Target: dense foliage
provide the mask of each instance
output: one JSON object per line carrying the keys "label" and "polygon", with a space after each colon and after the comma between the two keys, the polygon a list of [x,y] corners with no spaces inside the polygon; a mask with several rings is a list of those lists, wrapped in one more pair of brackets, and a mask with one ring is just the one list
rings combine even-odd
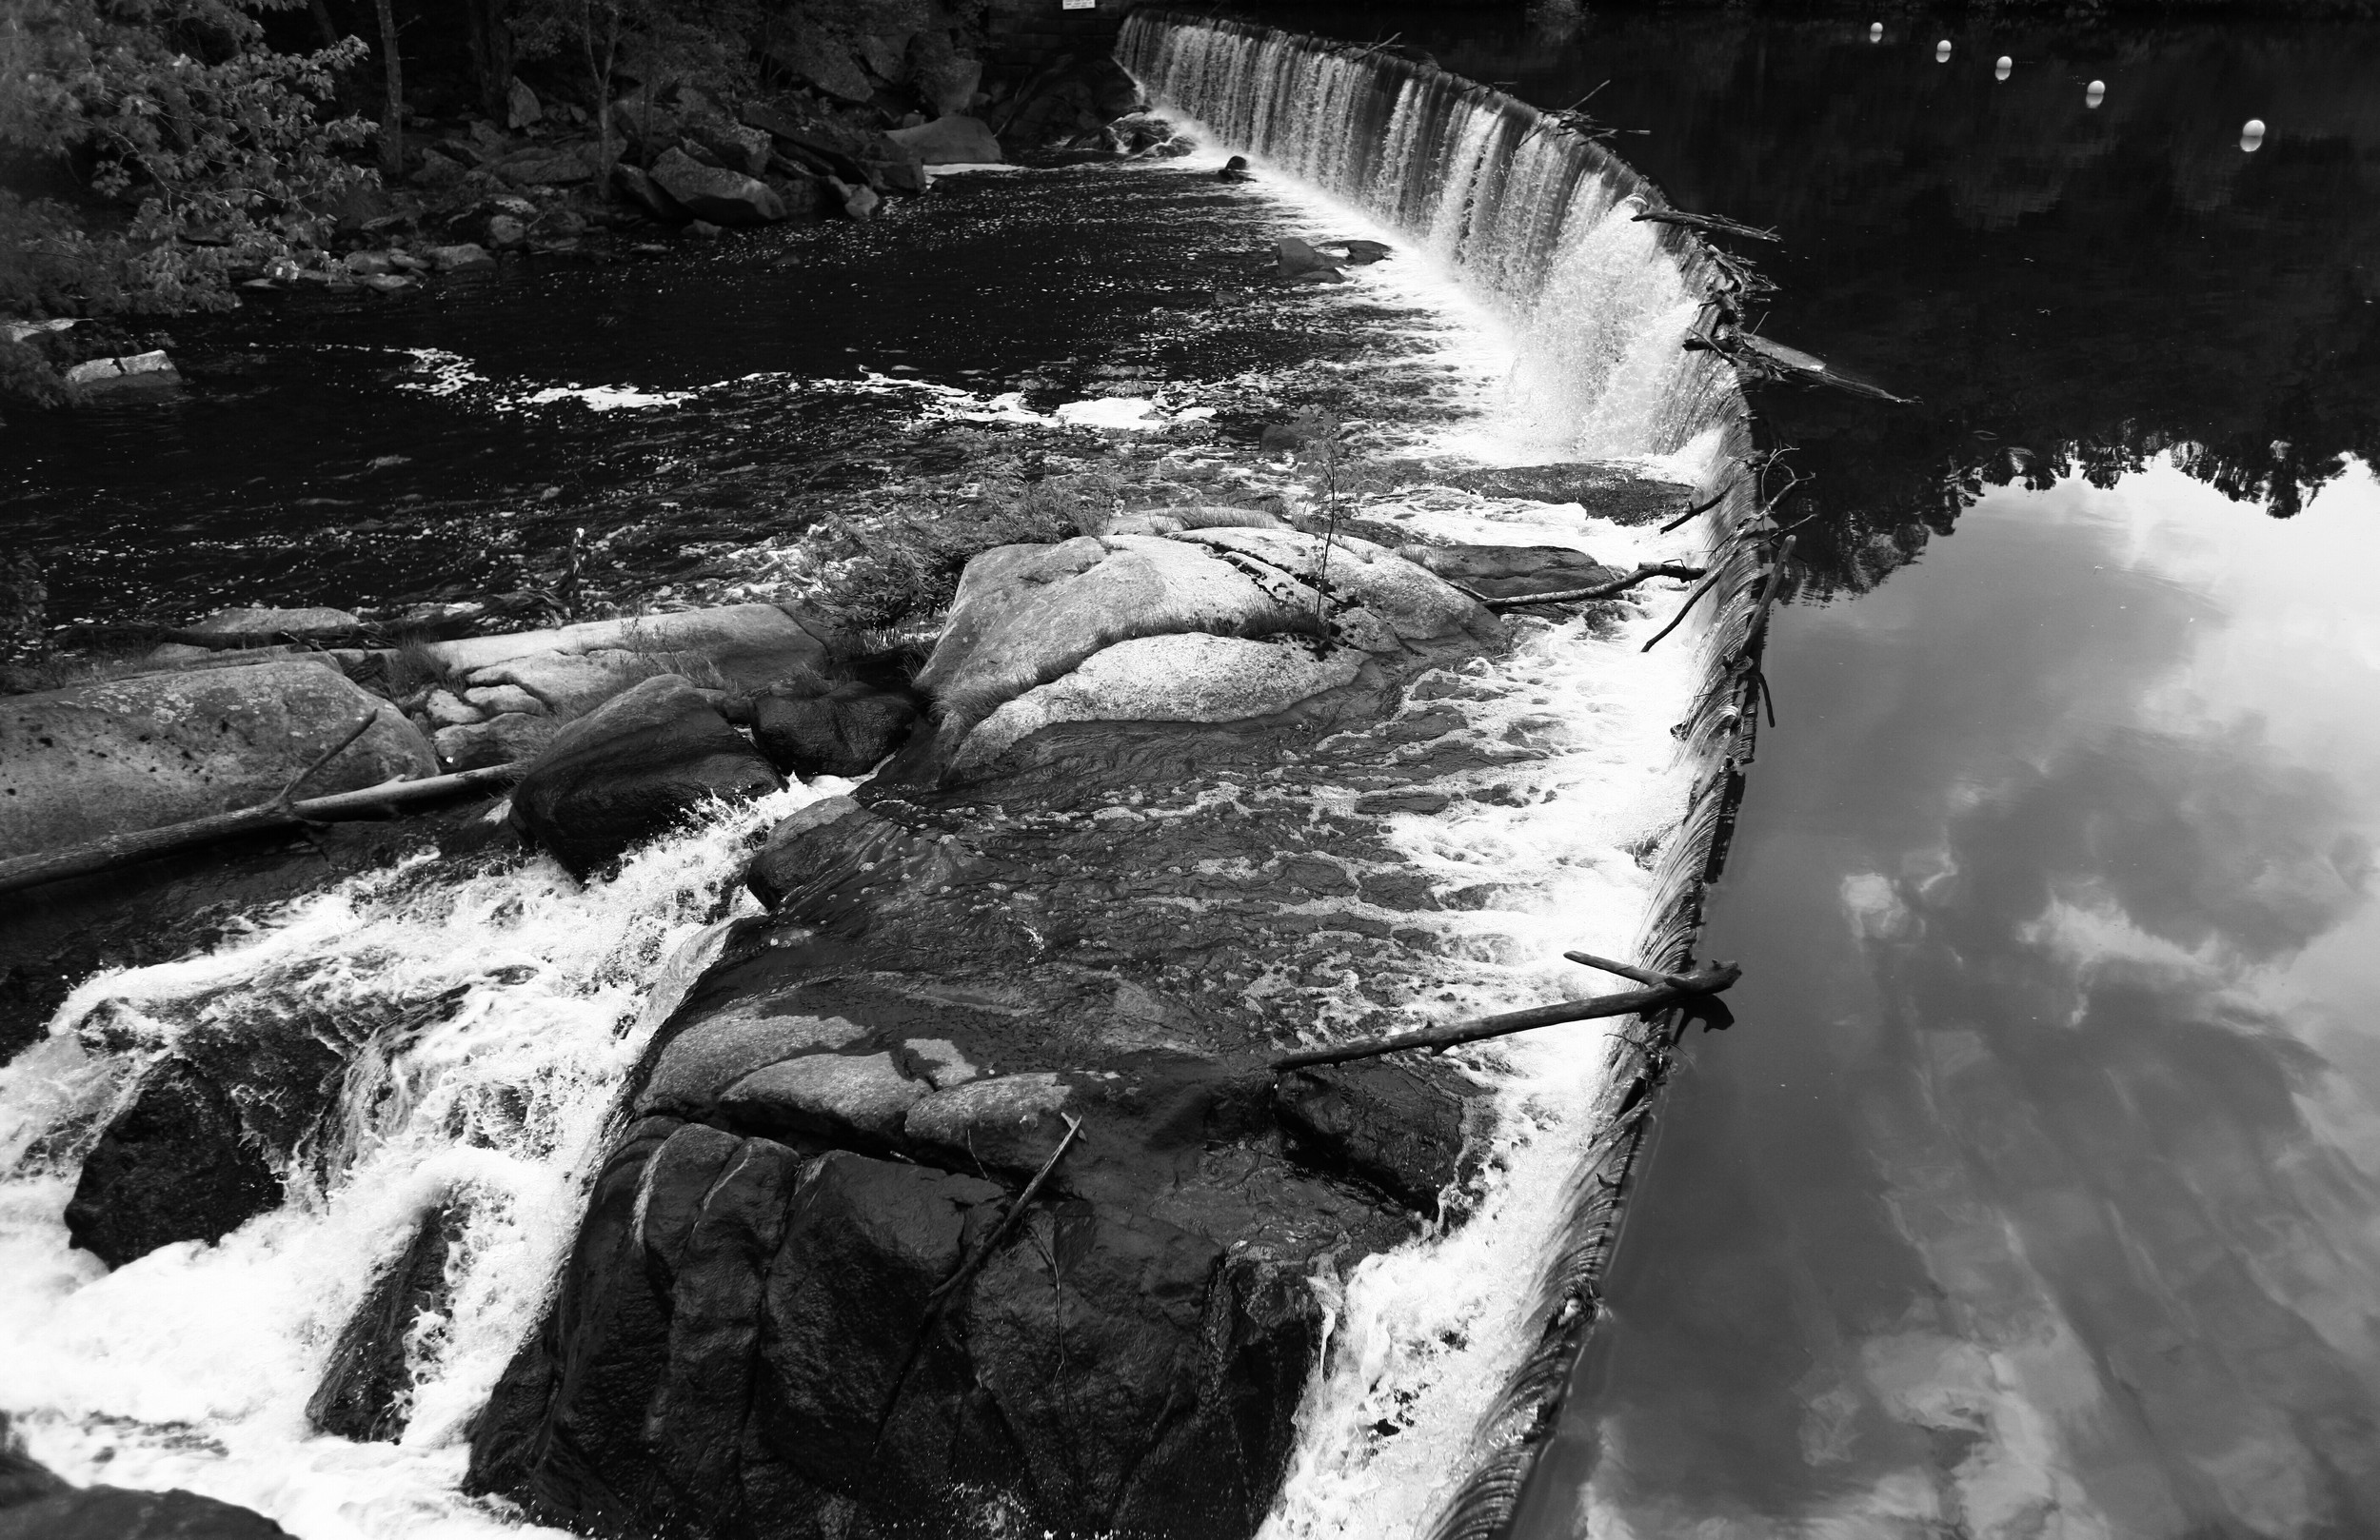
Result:
{"label": "dense foliage", "polygon": [[357,38],[307,53],[281,53],[268,46],[259,13],[283,0],[0,0],[0,147],[38,171],[66,175],[115,216],[89,234],[62,203],[0,194],[0,310],[176,308],[220,302],[228,275],[285,252],[311,212],[370,179],[338,155],[370,132],[364,121],[330,110],[335,76],[365,56]]}

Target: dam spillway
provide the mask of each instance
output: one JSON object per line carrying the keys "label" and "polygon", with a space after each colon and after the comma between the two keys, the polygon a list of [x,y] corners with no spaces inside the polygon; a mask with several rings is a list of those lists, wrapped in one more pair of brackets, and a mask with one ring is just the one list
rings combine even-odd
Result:
{"label": "dam spillway", "polygon": [[[62,1011],[48,1056],[11,1076],[10,1130],[35,1161],[14,1194],[26,1255],[53,1270],[65,1254],[35,1212],[60,1198],[75,1159],[159,1059],[259,1033],[295,1034],[354,1057],[324,1131],[304,1140],[290,1204],[221,1247],[142,1263],[23,1321],[52,1343],[33,1401],[46,1454],[87,1474],[111,1451],[106,1419],[77,1421],[111,1399],[201,1434],[142,1436],[149,1479],[218,1484],[315,1533],[357,1503],[396,1528],[493,1522],[457,1492],[461,1449],[512,1351],[552,1309],[548,1287],[649,1038],[714,952],[744,823],[693,834],[582,893],[545,870],[491,871],[460,897],[426,872],[355,884],[332,900],[274,918],[201,966],[167,965],[94,981]],[[1378,220],[1503,323],[1514,342],[1496,392],[1503,425],[1540,459],[1628,461],[1716,495],[1748,444],[1731,374],[1682,345],[1705,301],[1697,247],[1632,215],[1659,195],[1616,158],[1515,102],[1438,72],[1308,40],[1149,17],[1132,22],[1123,53],[1160,103],[1306,189]],[[1527,743],[1525,773],[1483,758],[1417,802],[1371,859],[1403,861],[1452,890],[1485,855],[1503,862],[1497,893],[1419,922],[1443,948],[1443,1001],[1490,1010],[1574,991],[1557,958],[1566,941],[1675,965],[1688,948],[1750,747],[1744,660],[1762,553],[1735,535],[1751,511],[1739,488],[1682,538],[1597,520],[1589,537],[1606,560],[1703,555],[1720,565],[1716,620],[1642,662],[1634,654],[1657,619],[1640,612],[1536,631],[1511,662],[1472,671],[1448,705],[1407,704],[1397,733],[1452,712],[1470,744]],[[1324,1280],[1331,1324],[1266,1527],[1275,1534],[1484,1532],[1501,1522],[1594,1305],[1594,1282],[1640,1122],[1655,1044],[1642,1035],[1588,1033],[1514,1047],[1482,1066],[1498,1128],[1479,1200],[1468,1217]],[[408,1343],[413,1421],[361,1475],[306,1429],[295,1409],[355,1295],[428,1202],[455,1205],[447,1316]],[[1508,507],[1451,518],[1391,499],[1366,512],[1440,540],[1577,542],[1577,514]],[[142,1304],[172,1297],[188,1331],[175,1398],[141,1387]],[[236,1316],[256,1383],[197,1344]],[[1345,1032],[1358,1005],[1350,993],[1299,1034]],[[70,1384],[92,1362],[116,1366],[110,1384]],[[675,951],[674,984],[649,980]]]}
{"label": "dam spillway", "polygon": [[[1712,353],[1686,348],[1720,277],[1697,240],[1636,215],[1668,207],[1658,189],[1617,156],[1549,114],[1493,89],[1380,49],[1172,10],[1142,10],[1128,19],[1116,51],[1161,111],[1192,121],[1213,145],[1345,202],[1421,248],[1511,326],[1516,359],[1497,404],[1546,456],[1676,457],[1716,495],[1753,445],[1735,375]],[[1469,1220],[1471,1234],[1370,1261],[1372,1289],[1351,1288],[1339,1328],[1357,1346],[1327,1356],[1300,1423],[1300,1446],[1266,1535],[1492,1536],[1508,1524],[1597,1309],[1597,1290],[1657,1069],[1644,1040],[1616,1033],[1607,1061],[1580,1077],[1567,1128],[1580,1139],[1577,1158],[1539,1170],[1548,1189]],[[1703,885],[1718,873],[1751,753],[1756,698],[1744,667],[1766,548],[1738,536],[1759,518],[1755,500],[1737,487],[1710,515],[1708,551],[1722,572],[1720,612],[1702,640],[1705,674],[1678,726],[1693,790],[1639,934],[1638,956],[1659,967],[1682,964],[1699,925]],[[1529,1309],[1467,1334],[1456,1364],[1423,1340],[1421,1301],[1488,1258],[1523,1268]]]}

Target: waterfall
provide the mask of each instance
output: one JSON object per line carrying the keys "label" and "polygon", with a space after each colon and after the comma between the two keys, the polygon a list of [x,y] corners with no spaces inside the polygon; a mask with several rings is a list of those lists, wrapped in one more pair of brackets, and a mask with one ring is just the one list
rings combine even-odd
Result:
{"label": "waterfall", "polygon": [[[1539,110],[1474,82],[1372,49],[1241,23],[1144,9],[1126,21],[1117,52],[1156,107],[1211,143],[1360,210],[1399,232],[1509,323],[1518,357],[1504,405],[1566,456],[1672,459],[1716,499],[1701,533],[1718,586],[1677,734],[1686,797],[1662,856],[1636,950],[1653,967],[1682,966],[1699,935],[1705,889],[1722,863],[1754,746],[1761,593],[1772,573],[1754,486],[1736,472],[1755,442],[1735,375],[1710,352],[1684,349],[1719,275],[1696,238],[1635,215],[1668,206],[1658,189],[1615,155]],[[1299,1442],[1265,1540],[1388,1535],[1481,1540],[1505,1532],[1600,1308],[1599,1289],[1668,1055],[1658,1030],[1613,1032],[1599,1063],[1566,1067],[1575,1092],[1550,1118],[1538,1095],[1561,1076],[1517,1074],[1498,1104],[1577,1144],[1549,1158],[1526,1135],[1498,1150],[1514,1188],[1449,1234],[1429,1236],[1358,1270],[1299,1412]],[[1485,1312],[1451,1333],[1432,1296],[1466,1293],[1485,1267],[1526,1309]],[[1392,1453],[1371,1418],[1438,1405],[1407,1425],[1429,1448]],[[1429,1333],[1460,1337],[1457,1369]]]}
{"label": "waterfall", "polygon": [[1636,213],[1668,207],[1658,189],[1615,155],[1540,110],[1466,79],[1374,49],[1246,24],[1143,9],[1126,20],[1116,53],[1160,110],[1187,121],[1216,144],[1349,204],[1402,232],[1514,325],[1520,358],[1506,401],[1534,432],[1573,457],[1621,458],[1677,454],[1741,411],[1731,371],[1681,347],[1703,307],[1713,273],[1700,244],[1674,227],[1636,221]]}
{"label": "waterfall", "polygon": [[[39,1458],[76,1481],[193,1491],[265,1510],[307,1536],[521,1534],[458,1493],[465,1430],[536,1315],[578,1221],[587,1165],[604,1148],[616,1089],[654,1028],[713,957],[739,895],[734,879],[759,829],[846,782],[823,780],[747,804],[635,854],[617,876],[582,886],[543,857],[461,876],[426,856],[246,918],[219,947],[177,960],[103,973],[79,984],[52,1021],[50,1036],[0,1070],[0,1339],[8,1344],[0,1401]],[[288,1201],[214,1245],[174,1244],[113,1273],[69,1244],[61,1214],[88,1150],[151,1065],[212,1041],[266,1061],[280,1044],[307,1037],[332,1047],[348,1066],[337,1096],[282,1163]],[[424,1212],[439,1205],[459,1219],[446,1269],[447,1305],[407,1340],[411,1419],[393,1445],[315,1436],[304,1412],[339,1330],[379,1266],[402,1251]]]}

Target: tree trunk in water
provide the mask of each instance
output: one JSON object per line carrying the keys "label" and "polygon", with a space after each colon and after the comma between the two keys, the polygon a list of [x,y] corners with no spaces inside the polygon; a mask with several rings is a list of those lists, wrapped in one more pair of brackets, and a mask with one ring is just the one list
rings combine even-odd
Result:
{"label": "tree trunk in water", "polygon": [[467,10],[473,69],[484,110],[500,125],[507,120],[509,85],[514,71],[514,41],[506,21],[509,0],[469,0]]}
{"label": "tree trunk in water", "polygon": [[401,173],[403,167],[402,119],[403,96],[402,68],[392,0],[375,0],[385,68],[386,100],[382,121],[380,160],[384,172],[391,176]]}

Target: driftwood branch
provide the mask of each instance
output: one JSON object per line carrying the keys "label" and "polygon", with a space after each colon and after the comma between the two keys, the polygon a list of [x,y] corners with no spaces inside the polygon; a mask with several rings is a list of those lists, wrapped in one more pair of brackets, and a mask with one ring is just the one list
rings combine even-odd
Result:
{"label": "driftwood branch", "polygon": [[1675,519],[1661,526],[1660,533],[1673,533],[1696,517],[1717,506],[1734,488],[1740,477],[1732,479],[1711,497],[1705,501],[1692,504]]}
{"label": "driftwood branch", "polygon": [[1768,572],[1753,621],[1737,656],[1756,659],[1764,639],[1771,610],[1779,596],[1786,568],[1798,537],[1788,535],[1780,547]]}
{"label": "driftwood branch", "polygon": [[988,1235],[963,1259],[960,1267],[927,1295],[925,1312],[908,1351],[888,1390],[879,1416],[877,1437],[879,1445],[909,1378],[934,1331],[955,1300],[1021,1223],[1045,1182],[1081,1130],[1081,1119],[1065,1114],[1066,1133]]}
{"label": "driftwood branch", "polygon": [[1648,209],[1633,216],[1634,222],[1650,222],[1673,225],[1702,232],[1726,234],[1775,243],[1782,239],[1775,230],[1758,228],[1720,216],[1692,213],[1674,209]]}
{"label": "driftwood branch", "polygon": [[468,792],[510,783],[526,771],[526,761],[516,762],[412,780],[392,780],[369,788],[292,801],[280,799],[264,804],[153,829],[134,831],[49,852],[0,860],[0,895],[61,880],[110,871],[149,859],[201,848],[239,837],[332,822],[376,818]]}
{"label": "driftwood branch", "polygon": [[1410,1051],[1442,1052],[1451,1048],[1557,1023],[1656,1012],[1722,993],[1740,977],[1740,969],[1731,963],[1722,963],[1637,991],[1552,1004],[1464,1022],[1360,1042],[1290,1054],[1274,1059],[1269,1067],[1274,1075],[1317,1065],[1345,1062]]}
{"label": "driftwood branch", "polygon": [[1717,584],[1724,573],[1724,563],[1686,597],[1674,618],[1640,647],[1640,652],[1648,652],[1681,624],[1696,603]]}
{"label": "driftwood branch", "polygon": [[1665,577],[1686,580],[1699,579],[1705,575],[1704,569],[1675,563],[1639,564],[1630,575],[1584,588],[1482,599],[1482,602],[1492,609],[1508,609],[1553,603],[1588,602],[1613,597],[1653,578]]}
{"label": "driftwood branch", "polygon": [[273,804],[297,821],[310,824],[325,821],[297,811],[292,800],[297,789],[361,738],[380,718],[376,707],[367,711],[346,736],[295,775],[284,787]]}
{"label": "driftwood branch", "polygon": [[1692,990],[1694,986],[1689,977],[1652,970],[1579,951],[1564,953],[1564,958],[1653,987],[1665,987]]}

